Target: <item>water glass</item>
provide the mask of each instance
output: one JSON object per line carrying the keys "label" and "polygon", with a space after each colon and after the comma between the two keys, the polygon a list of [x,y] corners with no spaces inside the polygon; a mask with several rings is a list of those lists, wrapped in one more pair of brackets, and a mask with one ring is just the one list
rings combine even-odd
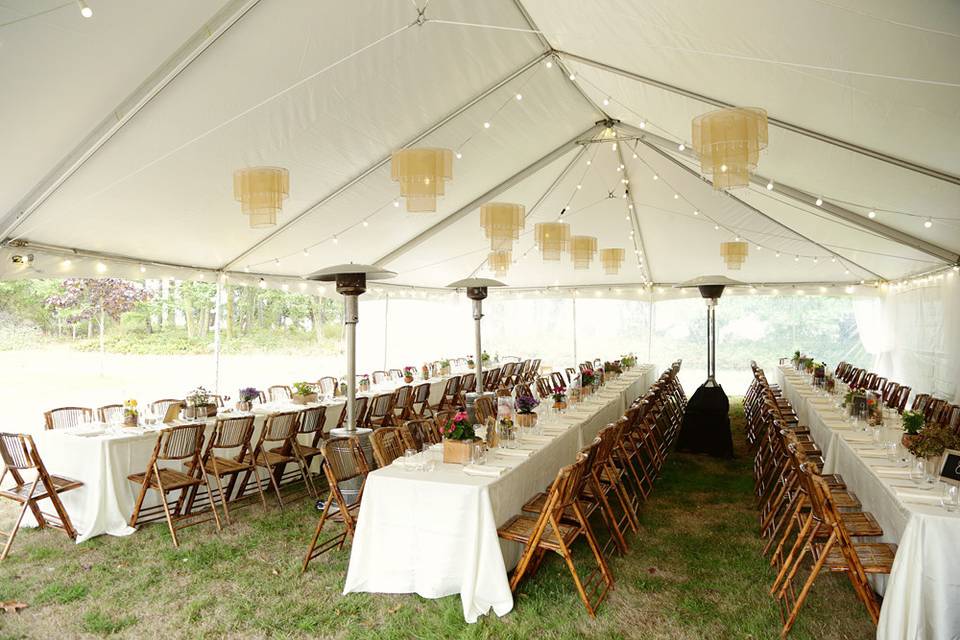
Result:
{"label": "water glass", "polygon": [[882,427],[879,425],[874,425],[870,427],[871,435],[873,443],[876,448],[881,448],[884,446],[881,438],[882,432]]}
{"label": "water glass", "polygon": [[948,512],[952,513],[960,510],[960,486],[952,484],[945,484],[943,494],[940,500],[941,504],[946,510]]}
{"label": "water glass", "polygon": [[911,480],[921,488],[926,489],[932,488],[934,480],[933,476],[929,472],[927,461],[923,458],[915,457],[911,464],[910,473]]}
{"label": "water glass", "polygon": [[471,457],[474,464],[481,465],[485,464],[487,459],[487,452],[486,447],[483,442],[477,442],[472,445]]}
{"label": "water glass", "polygon": [[415,469],[417,452],[415,448],[406,448],[404,454],[404,467],[406,471],[412,471]]}
{"label": "water glass", "polygon": [[895,464],[899,462],[898,443],[894,442],[884,442],[883,447],[885,451],[888,462],[890,462]]}

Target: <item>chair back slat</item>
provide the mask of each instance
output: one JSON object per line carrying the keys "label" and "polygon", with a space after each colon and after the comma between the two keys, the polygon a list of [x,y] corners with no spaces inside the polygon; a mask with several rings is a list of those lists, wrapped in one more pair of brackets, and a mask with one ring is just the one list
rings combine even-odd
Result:
{"label": "chair back slat", "polygon": [[326,413],[326,405],[320,405],[315,407],[310,407],[300,411],[299,427],[298,432],[302,434],[314,433],[323,429],[325,423]]}
{"label": "chair back slat", "polygon": [[287,412],[270,414],[267,418],[262,431],[260,441],[263,442],[275,442],[286,441],[293,437],[297,430],[298,426],[298,411]]}
{"label": "chair back slat", "polygon": [[333,396],[338,384],[337,379],[329,376],[319,378],[317,385],[321,393],[326,396]]}
{"label": "chair back slat", "polygon": [[92,409],[83,407],[63,407],[44,412],[46,429],[49,430],[74,427],[86,422],[92,421],[93,415]]}
{"label": "chair back slat", "polygon": [[179,460],[194,457],[200,448],[203,439],[205,424],[188,424],[164,429],[160,434],[160,444],[157,459],[168,460]]}
{"label": "chair back slat", "polygon": [[0,455],[6,468],[21,470],[35,468],[35,463],[31,453],[34,448],[32,437],[26,434],[0,433]]}
{"label": "chair back slat", "polygon": [[211,446],[215,448],[228,449],[239,447],[248,444],[253,430],[254,420],[253,416],[242,416],[238,417],[221,417],[217,419],[211,439]]}
{"label": "chair back slat", "polygon": [[271,402],[278,402],[292,399],[292,391],[290,387],[286,385],[274,385],[269,387],[268,388],[268,394]]}
{"label": "chair back slat", "polygon": [[376,430],[371,434],[370,438],[377,464],[381,467],[385,467],[389,465],[396,459],[403,456],[404,450],[404,444],[400,429],[397,427],[385,427]]}
{"label": "chair back slat", "polygon": [[110,404],[99,407],[97,410],[98,419],[104,423],[109,423],[115,419],[122,420],[124,416],[124,406],[121,404]]}
{"label": "chair back slat", "polygon": [[359,476],[365,476],[367,472],[367,465],[357,437],[337,437],[326,440],[322,445],[323,457],[334,480],[338,483],[353,479]]}

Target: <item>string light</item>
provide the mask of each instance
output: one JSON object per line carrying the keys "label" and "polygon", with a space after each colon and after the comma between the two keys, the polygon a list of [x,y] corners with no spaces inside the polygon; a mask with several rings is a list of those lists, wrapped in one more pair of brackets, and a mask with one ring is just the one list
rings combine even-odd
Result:
{"label": "string light", "polygon": [[141,265],[140,264],[139,269],[141,273],[145,273],[146,271],[146,267],[145,265]]}
{"label": "string light", "polygon": [[72,264],[70,259],[65,259],[61,262],[61,266],[66,269],[71,267],[71,263]]}
{"label": "string light", "polygon": [[682,152],[685,151],[685,147],[686,148],[684,143],[680,143],[678,146],[678,151]]}
{"label": "string light", "polygon": [[603,100],[603,105],[605,106],[609,106],[610,102],[610,99],[607,97],[606,96]]}
{"label": "string light", "polygon": [[362,226],[364,227],[368,227],[369,225],[368,221],[367,220],[363,220],[362,222]]}
{"label": "string light", "polygon": [[928,218],[924,221],[923,226],[928,229],[932,227],[933,226],[933,222],[931,218]]}
{"label": "string light", "polygon": [[395,208],[399,208],[400,206],[400,201],[399,199],[395,199],[392,204]]}
{"label": "string light", "polygon": [[339,238],[335,235],[333,236],[332,237],[332,241],[334,244],[338,244],[339,240]]}
{"label": "string light", "polygon": [[871,209],[868,213],[868,217],[872,219],[876,217],[876,211]]}
{"label": "string light", "polygon": [[84,0],[77,0],[77,3],[80,9],[80,13],[83,18],[91,18],[93,15],[93,11],[87,4]]}
{"label": "string light", "polygon": [[485,129],[489,129],[491,127],[491,123],[489,121],[485,121],[483,124],[483,126]]}
{"label": "string light", "polygon": [[569,76],[568,76],[571,81],[575,81],[576,79],[576,77],[574,73],[570,73]]}
{"label": "string light", "polygon": [[517,101],[522,101],[523,97],[521,93],[517,93],[515,97]]}
{"label": "string light", "polygon": [[303,253],[304,256],[308,256],[309,254],[309,250],[308,248],[304,248],[302,253]]}
{"label": "string light", "polygon": [[545,63],[546,68],[550,69],[553,67],[553,63],[552,60],[548,59]]}
{"label": "string light", "polygon": [[[456,159],[462,159],[462,152],[458,151],[455,154]],[[394,206],[399,206],[399,203],[398,203]]]}
{"label": "string light", "polygon": [[818,197],[816,200],[816,206],[822,206],[823,202],[822,198]]}
{"label": "string light", "polygon": [[774,188],[774,184],[772,180],[767,182],[766,188],[768,191],[772,191]]}
{"label": "string light", "polygon": [[266,282],[262,276],[259,280],[258,284],[261,289],[265,289],[267,285],[266,286]]}
{"label": "string light", "polygon": [[107,265],[102,262],[97,262],[96,265],[96,271],[99,273],[103,273],[107,271]]}

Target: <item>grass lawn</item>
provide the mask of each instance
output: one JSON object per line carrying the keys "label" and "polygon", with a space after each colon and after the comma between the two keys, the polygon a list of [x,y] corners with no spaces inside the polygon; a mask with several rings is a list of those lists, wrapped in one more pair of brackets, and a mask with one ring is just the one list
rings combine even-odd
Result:
{"label": "grass lawn", "polygon": [[[593,621],[587,616],[559,557],[546,559],[538,574],[521,586],[513,611],[504,618],[486,617],[474,626],[464,623],[459,596],[429,601],[414,595],[341,594],[349,551],[332,552],[313,562],[306,575],[299,575],[300,562],[318,515],[306,501],[281,511],[254,506],[239,512],[237,521],[218,536],[211,524],[184,530],[180,550],[172,548],[165,526],[152,525],[125,539],[103,536],[76,546],[58,531],[22,530],[9,558],[0,565],[0,601],[19,600],[30,606],[18,613],[0,613],[0,638],[261,638],[530,638],[761,639],[778,637],[780,625],[776,604],[766,592],[773,575],[761,555],[752,498],[751,458],[744,447],[742,411],[738,403],[732,407],[738,458],[729,462],[675,453],[641,517],[641,532],[631,540],[631,553],[611,563],[617,584]],[[824,575],[818,581],[791,638],[867,639],[875,636],[872,624],[845,577]],[[7,502],[0,504],[0,527],[9,526],[12,510]]]}

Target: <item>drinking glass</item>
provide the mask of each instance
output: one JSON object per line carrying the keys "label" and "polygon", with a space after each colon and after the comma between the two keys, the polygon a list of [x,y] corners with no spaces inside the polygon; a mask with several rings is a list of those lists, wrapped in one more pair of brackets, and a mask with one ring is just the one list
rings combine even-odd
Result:
{"label": "drinking glass", "polygon": [[481,442],[475,442],[472,446],[471,456],[474,464],[481,465],[486,464],[487,454],[485,445]]}
{"label": "drinking glass", "polygon": [[899,462],[898,446],[896,442],[885,442],[883,444],[888,462],[895,463]]}
{"label": "drinking glass", "polygon": [[945,484],[943,494],[940,500],[941,504],[948,512],[952,513],[960,509],[960,486],[949,484]]}
{"label": "drinking glass", "polygon": [[926,459],[915,457],[911,464],[910,475],[912,481],[922,489],[928,489],[932,488],[934,479],[928,471],[928,465]]}
{"label": "drinking glass", "polygon": [[879,448],[883,447],[883,444],[881,436],[882,434],[882,427],[879,425],[874,425],[870,427],[872,440],[875,447]]}
{"label": "drinking glass", "polygon": [[404,467],[406,471],[412,471],[415,469],[417,452],[415,448],[406,448],[404,454]]}

